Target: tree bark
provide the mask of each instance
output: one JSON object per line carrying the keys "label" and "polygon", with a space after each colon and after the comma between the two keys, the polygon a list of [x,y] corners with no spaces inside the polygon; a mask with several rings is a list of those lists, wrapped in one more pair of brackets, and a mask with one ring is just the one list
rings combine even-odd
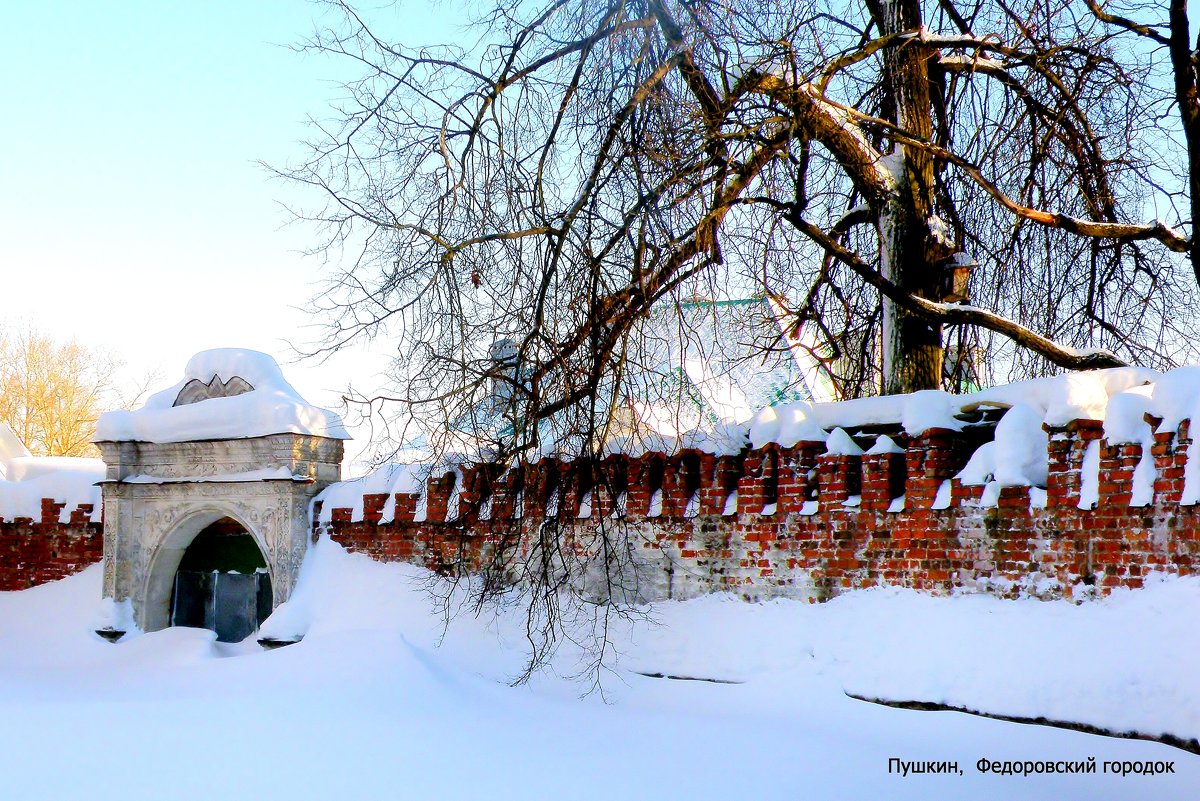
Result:
{"label": "tree bark", "polygon": [[[933,236],[929,224],[933,212],[934,166],[930,152],[914,145],[896,144],[890,160],[895,180],[892,196],[879,212],[879,247],[881,274],[897,286],[920,297],[940,302],[939,261],[947,255]],[[885,298],[883,343],[884,393],[891,394],[941,387],[943,364],[941,323],[915,315]],[[929,52],[914,39],[903,39],[886,50],[883,117],[890,119],[903,130],[925,141],[932,141],[932,109],[928,68]],[[922,21],[918,0],[878,0],[872,4],[882,36],[918,30]]]}
{"label": "tree bark", "polygon": [[1171,0],[1169,11],[1170,32],[1169,49],[1174,74],[1175,92],[1187,149],[1189,184],[1189,197],[1192,225],[1189,254],[1196,279],[1200,284],[1200,238],[1197,234],[1197,228],[1200,224],[1200,90],[1198,92],[1200,47],[1198,42],[1197,52],[1192,50],[1187,9],[1187,0]]}

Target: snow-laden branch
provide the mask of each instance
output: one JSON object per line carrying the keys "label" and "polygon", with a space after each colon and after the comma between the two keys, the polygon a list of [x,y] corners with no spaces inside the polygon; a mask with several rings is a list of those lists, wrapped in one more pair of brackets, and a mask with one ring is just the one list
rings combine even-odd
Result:
{"label": "snow-laden branch", "polygon": [[954,53],[940,56],[939,63],[946,71],[968,71],[995,72],[1007,70],[1008,64],[1004,61],[983,56],[977,53],[968,55],[966,54]]}
{"label": "snow-laden branch", "polygon": [[810,82],[797,82],[791,75],[751,70],[741,78],[730,93],[731,97],[754,93],[767,95],[793,110],[795,126],[805,137],[820,142],[837,160],[861,194],[875,204],[881,204],[897,190],[896,177],[885,163],[885,158],[868,140],[862,129],[853,118],[852,110],[827,98],[818,85]]}
{"label": "snow-laden branch", "polygon": [[1125,223],[1091,220],[1025,206],[1015,201],[983,175],[979,167],[946,148],[911,134],[891,122],[822,97],[825,104],[843,111],[847,118],[851,117],[866,125],[886,130],[897,142],[923,149],[937,158],[953,164],[965,173],[999,203],[1017,216],[1039,224],[1082,236],[1125,241],[1157,240],[1171,251],[1183,253],[1189,250],[1191,242],[1182,232],[1159,219],[1147,224]]}
{"label": "snow-laden branch", "polygon": [[1056,365],[1071,369],[1087,369],[1126,366],[1125,362],[1109,351],[1097,349],[1083,350],[1060,344],[1010,319],[991,311],[970,305],[937,302],[906,292],[880,274],[855,253],[846,248],[819,227],[799,217],[788,218],[797,228],[883,295],[907,311],[945,324],[960,325],[973,325],[1004,335],[1019,345],[1038,353]]}

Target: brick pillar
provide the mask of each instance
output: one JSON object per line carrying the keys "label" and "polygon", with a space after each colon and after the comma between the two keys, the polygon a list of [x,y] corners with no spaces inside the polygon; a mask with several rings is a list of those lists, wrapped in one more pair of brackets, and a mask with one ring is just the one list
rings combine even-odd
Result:
{"label": "brick pillar", "polygon": [[569,464],[557,461],[556,467],[560,477],[559,485],[560,515],[564,520],[574,519],[579,516],[580,505],[583,493],[590,481],[590,466],[584,459]]}
{"label": "brick pillar", "polygon": [[905,452],[907,477],[905,490],[906,506],[910,509],[927,509],[932,508],[941,484],[960,471],[965,464],[959,433],[948,429],[933,428],[911,439]]}
{"label": "brick pillar", "polygon": [[60,518],[61,511],[65,507],[65,503],[57,503],[53,498],[42,498],[41,503],[40,522],[44,524],[49,523],[58,523]]}
{"label": "brick pillar", "polygon": [[601,480],[594,489],[593,498],[593,516],[605,518],[611,517],[616,509],[616,501],[621,494],[627,492],[629,471],[629,457],[619,454],[615,454],[604,458],[601,462],[600,469]]}
{"label": "brick pillar", "polygon": [[[1071,505],[1071,463],[1070,456],[1073,448],[1074,432],[1066,426],[1051,426],[1043,423],[1043,429],[1047,432],[1048,438],[1047,454],[1048,462],[1047,487],[1047,508],[1055,508]],[[1078,498],[1078,480],[1075,484],[1075,502]]]}
{"label": "brick pillar", "polygon": [[807,469],[801,470],[796,448],[779,446],[778,450],[777,475],[777,494],[778,514],[783,515],[799,511],[806,500],[807,484]]}
{"label": "brick pillar", "polygon": [[510,521],[514,518],[517,498],[523,488],[526,477],[524,465],[519,464],[514,466],[505,473],[498,477],[494,483],[494,491],[492,513],[492,520]]}
{"label": "brick pillar", "polygon": [[729,496],[738,489],[743,470],[741,455],[727,455],[716,457],[706,454],[707,459],[703,466],[704,482],[701,489],[701,515],[719,515],[723,514]]}
{"label": "brick pillar", "polygon": [[562,509],[562,495],[561,478],[558,473],[558,461],[550,458],[543,458],[536,464],[530,465],[524,493],[524,509],[526,517],[543,518],[547,516],[549,500],[554,493],[554,488],[558,486],[560,510]]}
{"label": "brick pillar", "polygon": [[738,512],[743,513],[760,513],[764,504],[763,467],[763,453],[760,449],[746,452],[743,462],[743,471],[738,481]]}
{"label": "brick pillar", "polygon": [[1131,501],[1133,475],[1141,456],[1141,443],[1128,443],[1110,444],[1103,440],[1100,449],[1099,492],[1101,505],[1114,505],[1127,508]]}
{"label": "brick pillar", "polygon": [[662,475],[665,457],[660,453],[647,453],[636,459],[632,459],[629,464],[626,512],[629,518],[644,518],[648,516],[651,497],[654,491],[661,488],[661,482],[658,477]]}
{"label": "brick pillar", "polygon": [[362,523],[369,525],[377,525],[381,522],[383,508],[386,504],[389,496],[385,493],[380,494],[365,494],[363,498],[363,514]]}
{"label": "brick pillar", "polygon": [[1178,469],[1180,478],[1180,492],[1182,497],[1183,483],[1183,472],[1186,468],[1188,453],[1192,440],[1190,433],[1190,420],[1185,420],[1180,423],[1175,443],[1173,466]]}
{"label": "brick pillar", "polygon": [[1091,442],[1101,439],[1103,435],[1103,421],[1078,419],[1068,423],[1067,430],[1072,436],[1067,473],[1064,478],[1066,482],[1066,489],[1063,495],[1065,505],[1078,506],[1082,484],[1082,466],[1085,454]]}
{"label": "brick pillar", "polygon": [[1175,466],[1175,453],[1174,442],[1176,432],[1168,431],[1159,432],[1157,429],[1163,419],[1146,414],[1146,421],[1154,432],[1154,443],[1151,450],[1155,466],[1154,498],[1160,503],[1169,504],[1178,504],[1181,499],[1184,479],[1184,468]]}
{"label": "brick pillar", "polygon": [[861,494],[862,465],[863,459],[861,455],[823,454],[818,459],[818,467],[819,497],[822,509],[828,509],[840,505],[851,496]]}
{"label": "brick pillar", "polygon": [[455,484],[455,474],[447,473],[435,478],[430,476],[426,484],[426,520],[431,523],[443,523],[446,519],[448,502]]}
{"label": "brick pillar", "polygon": [[902,452],[888,452],[884,453],[867,453],[862,456],[861,508],[866,511],[886,511],[894,498],[894,489],[899,483],[896,478],[903,478],[906,468],[906,454]]}
{"label": "brick pillar", "polygon": [[826,450],[826,445],[824,441],[800,441],[793,446],[794,459],[793,470],[796,476],[797,484],[802,484],[804,499],[815,498],[819,490],[819,482],[818,459]]}
{"label": "brick pillar", "polygon": [[[703,471],[698,452],[693,450],[684,450],[666,460],[664,468],[662,487],[662,513],[664,517],[682,517],[684,513],[691,494],[687,486],[688,482],[687,470],[690,464],[699,471]],[[699,473],[695,478],[700,479]]]}
{"label": "brick pillar", "polygon": [[415,516],[416,508],[420,498],[420,493],[395,493],[395,509],[394,522],[399,523],[412,523]]}

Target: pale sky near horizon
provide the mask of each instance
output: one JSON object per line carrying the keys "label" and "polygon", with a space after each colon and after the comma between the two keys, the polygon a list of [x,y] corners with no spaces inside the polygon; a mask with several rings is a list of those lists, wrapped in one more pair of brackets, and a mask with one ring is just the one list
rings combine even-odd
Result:
{"label": "pale sky near horizon", "polygon": [[[325,363],[285,364],[295,358],[288,343],[311,343],[318,333],[300,307],[317,291],[325,266],[299,252],[315,243],[315,230],[289,221],[281,202],[303,202],[298,189],[271,177],[258,161],[282,165],[303,155],[306,116],[324,117],[338,92],[336,77],[353,75],[334,59],[299,54],[286,47],[308,36],[327,10],[304,0],[208,0],[202,2],[42,0],[7,6],[1,41],[4,121],[0,133],[0,270],[5,324],[32,326],[55,337],[110,349],[126,362],[130,379],[159,369],[158,388],[175,383],[192,353],[212,347],[247,347],[271,353],[284,365],[285,374],[309,401],[334,408],[346,384],[370,389],[387,353],[381,346],[375,356],[346,355]],[[445,13],[430,14],[430,3],[411,0],[388,12],[388,32],[401,31],[406,44],[446,40]]]}

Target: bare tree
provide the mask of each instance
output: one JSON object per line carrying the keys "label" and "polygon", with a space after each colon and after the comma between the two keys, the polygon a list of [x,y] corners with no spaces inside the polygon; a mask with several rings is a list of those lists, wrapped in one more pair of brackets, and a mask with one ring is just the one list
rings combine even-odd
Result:
{"label": "bare tree", "polygon": [[[333,323],[330,348],[391,324],[411,373],[430,376],[428,397],[480,383],[488,338],[515,337],[535,416],[545,417],[587,401],[623,369],[630,339],[652,308],[681,296],[771,292],[828,346],[827,357],[844,372],[847,395],[928,388],[944,383],[943,327],[972,332],[1028,369],[1170,362],[1180,343],[1166,309],[1195,290],[1179,278],[1180,254],[1194,247],[1179,225],[1138,221],[1164,190],[1156,181],[1173,129],[1143,95],[1157,91],[1153,66],[1119,58],[1107,23],[1069,0],[966,4],[871,0],[860,6],[811,0],[765,10],[758,2],[502,2],[480,21],[481,41],[476,48],[404,49],[380,38],[347,6],[347,29],[318,35],[309,46],[357,59],[366,73],[307,161],[287,174],[326,192],[330,205],[313,217],[328,225],[329,241],[361,248],[324,298]],[[980,305],[959,303],[950,275],[968,258],[979,263],[969,284]]]}
{"label": "bare tree", "polygon": [[[391,336],[397,344],[396,394],[389,398],[436,430],[462,432],[501,459],[557,448],[592,457],[625,421],[629,398],[664,388],[646,385],[656,357],[656,315],[688,298],[769,295],[847,396],[966,385],[983,379],[1124,364],[1168,365],[1191,351],[1196,293],[1192,205],[1182,214],[1174,200],[1196,196],[1195,67],[1182,0],[1170,3],[1170,33],[1107,13],[1092,0],[797,0],[787,3],[733,0],[499,0],[476,20],[474,46],[410,47],[396,44],[343,3],[345,27],[318,33],[305,47],[357,61],[363,72],[313,143],[309,160],[279,172],[318,190],[327,203],[300,215],[324,226],[320,250],[342,250],[341,267],[315,305],[331,325],[324,348],[337,349],[360,337]],[[1189,83],[1172,93],[1152,49],[1124,44],[1128,35],[1166,47]],[[513,342],[511,358],[493,359],[496,341]],[[502,413],[495,408],[496,384],[506,386]]]}
{"label": "bare tree", "polygon": [[[1171,0],[1166,5],[1135,0],[1118,0],[1102,3],[1097,0],[1086,0],[1089,11],[1112,31],[1120,33],[1126,54],[1148,65],[1155,77],[1145,88],[1150,90],[1142,99],[1143,104],[1151,108],[1156,118],[1177,117],[1178,126],[1165,132],[1162,155],[1166,158],[1154,161],[1153,177],[1147,178],[1169,202],[1174,212],[1177,205],[1183,207],[1193,226],[1187,250],[1196,279],[1200,283],[1200,241],[1194,234],[1195,221],[1200,215],[1200,30],[1193,41],[1186,0]],[[1173,143],[1168,136],[1173,133],[1182,140],[1182,147],[1170,148]]]}

